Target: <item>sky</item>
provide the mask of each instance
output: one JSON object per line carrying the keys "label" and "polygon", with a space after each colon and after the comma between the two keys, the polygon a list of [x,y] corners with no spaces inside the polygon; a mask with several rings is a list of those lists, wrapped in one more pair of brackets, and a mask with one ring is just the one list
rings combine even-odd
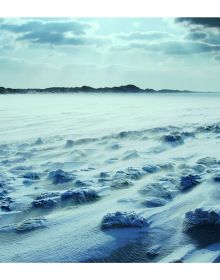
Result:
{"label": "sky", "polygon": [[0,18],[0,86],[16,88],[41,88],[57,86],[73,87],[86,85],[95,87],[114,86],[133,84],[142,88],[167,89],[183,89],[203,91],[220,91],[220,18]]}

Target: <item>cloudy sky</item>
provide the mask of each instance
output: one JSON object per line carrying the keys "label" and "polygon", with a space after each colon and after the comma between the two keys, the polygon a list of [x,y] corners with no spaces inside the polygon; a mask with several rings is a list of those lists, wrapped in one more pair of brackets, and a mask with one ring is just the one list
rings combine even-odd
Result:
{"label": "cloudy sky", "polygon": [[0,86],[21,88],[32,87],[37,87],[41,88],[53,86],[77,86],[88,85],[96,87],[107,86],[116,86],[124,84],[134,84],[140,87],[159,89],[163,88],[220,91],[220,18],[104,18],[1,18],[0,23]]}

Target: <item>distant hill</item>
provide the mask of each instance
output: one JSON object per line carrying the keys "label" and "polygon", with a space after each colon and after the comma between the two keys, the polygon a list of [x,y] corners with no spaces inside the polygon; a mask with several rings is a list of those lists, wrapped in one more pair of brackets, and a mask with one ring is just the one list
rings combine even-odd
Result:
{"label": "distant hill", "polygon": [[0,94],[12,94],[21,93],[25,94],[32,93],[179,93],[183,92],[187,93],[194,92],[196,91],[182,90],[164,89],[158,90],[150,89],[152,88],[143,89],[131,84],[127,85],[126,85],[115,87],[110,87],[94,88],[89,86],[75,87],[51,87],[42,89],[34,88],[19,89],[0,87]]}

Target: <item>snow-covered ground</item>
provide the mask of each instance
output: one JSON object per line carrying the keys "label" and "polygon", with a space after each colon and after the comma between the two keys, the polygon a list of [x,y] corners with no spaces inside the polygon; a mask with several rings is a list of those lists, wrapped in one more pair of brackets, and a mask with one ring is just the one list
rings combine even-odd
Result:
{"label": "snow-covered ground", "polygon": [[220,262],[220,94],[193,94],[128,94],[124,95],[56,94],[0,95],[0,262]]}

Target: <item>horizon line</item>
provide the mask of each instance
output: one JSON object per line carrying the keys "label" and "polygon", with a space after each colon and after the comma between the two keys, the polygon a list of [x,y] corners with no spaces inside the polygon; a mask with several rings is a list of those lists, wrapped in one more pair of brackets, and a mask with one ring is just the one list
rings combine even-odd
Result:
{"label": "horizon line", "polygon": [[127,85],[113,86],[109,86],[95,87],[86,85],[78,86],[60,86],[40,87],[20,87],[16,88],[12,87],[8,87],[0,86],[0,93],[2,89],[3,90],[15,90],[13,91],[19,90],[17,91],[26,90],[40,90],[44,91],[52,89],[77,89],[75,90],[84,89],[99,90],[122,89],[128,87],[133,87],[136,91],[139,90],[145,92],[143,91],[154,92],[169,91],[188,92],[195,92],[202,93],[200,92],[207,93],[216,93],[220,92],[220,90],[218,91],[209,91],[211,90],[203,91],[195,90],[183,89],[179,89],[163,88],[156,90],[157,89],[147,87],[145,88],[140,87],[133,84],[125,84]]}

